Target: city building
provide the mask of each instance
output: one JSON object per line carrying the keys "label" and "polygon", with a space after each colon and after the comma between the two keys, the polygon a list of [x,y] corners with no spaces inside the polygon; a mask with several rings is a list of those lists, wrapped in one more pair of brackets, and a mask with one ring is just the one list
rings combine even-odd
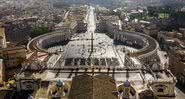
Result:
{"label": "city building", "polygon": [[177,31],[172,32],[162,31],[164,32],[159,32],[158,37],[158,41],[160,42],[161,46],[162,49],[166,51],[167,51],[167,52],[169,56],[169,68],[172,72],[177,78],[178,82],[179,83],[183,85],[184,83],[185,78],[184,73],[185,73],[184,69],[185,71],[184,60],[184,52],[185,44],[183,38],[184,33],[182,32],[183,28],[182,30],[181,28],[181,32],[175,32]]}
{"label": "city building", "polygon": [[3,82],[5,78],[5,69],[3,59],[0,59],[0,82]]}
{"label": "city building", "polygon": [[0,56],[4,61],[5,68],[13,68],[14,67],[21,66],[21,64],[26,58],[26,49],[23,45],[22,47],[7,48],[1,48],[0,51]]}
{"label": "city building", "polygon": [[6,38],[5,33],[5,29],[2,27],[0,27],[0,48],[6,48],[7,46]]}

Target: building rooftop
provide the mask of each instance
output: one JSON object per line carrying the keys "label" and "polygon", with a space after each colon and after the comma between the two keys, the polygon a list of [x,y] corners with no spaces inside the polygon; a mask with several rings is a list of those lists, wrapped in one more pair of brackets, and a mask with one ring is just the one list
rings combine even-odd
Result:
{"label": "building rooftop", "polygon": [[69,97],[69,99],[88,99],[86,98],[91,99],[118,99],[117,95],[113,92],[116,92],[117,91],[116,87],[116,83],[115,83],[114,79],[111,78],[111,77],[103,75],[94,76],[93,78],[93,76],[85,75],[80,75],[82,76],[77,76],[73,78],[70,92]]}

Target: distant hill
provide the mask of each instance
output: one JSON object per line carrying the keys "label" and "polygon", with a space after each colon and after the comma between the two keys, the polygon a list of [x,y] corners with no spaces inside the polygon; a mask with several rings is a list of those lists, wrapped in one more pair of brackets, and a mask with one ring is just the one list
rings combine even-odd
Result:
{"label": "distant hill", "polygon": [[185,0],[49,0],[51,1],[59,3],[72,4],[87,4],[105,6],[110,8],[112,7],[127,6],[131,7],[144,6],[156,6],[167,5],[176,6],[185,4]]}
{"label": "distant hill", "polygon": [[40,4],[46,3],[44,4],[60,5],[65,6],[66,3],[66,5],[75,4],[85,4],[98,5],[107,7],[111,8],[123,6],[133,7],[142,6],[156,6],[165,5],[176,6],[183,5],[181,6],[185,5],[185,0],[0,0],[0,6],[4,5],[5,6],[9,5],[21,7],[28,7],[35,6],[35,3],[42,3]]}

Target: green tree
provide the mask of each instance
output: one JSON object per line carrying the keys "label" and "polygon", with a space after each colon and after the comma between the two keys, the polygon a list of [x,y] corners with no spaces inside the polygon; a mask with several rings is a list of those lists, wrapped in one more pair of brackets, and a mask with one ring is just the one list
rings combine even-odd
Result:
{"label": "green tree", "polygon": [[32,29],[30,36],[33,38],[40,35],[50,32],[52,31],[47,27],[41,26],[34,26]]}

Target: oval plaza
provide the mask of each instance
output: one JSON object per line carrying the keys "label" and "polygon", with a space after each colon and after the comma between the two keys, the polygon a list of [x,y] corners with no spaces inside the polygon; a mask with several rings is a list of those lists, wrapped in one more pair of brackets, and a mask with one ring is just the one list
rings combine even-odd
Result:
{"label": "oval plaza", "polygon": [[27,47],[33,51],[44,52],[49,53],[50,57],[47,63],[47,73],[44,79],[55,79],[70,80],[77,75],[81,75],[85,73],[90,75],[94,75],[105,74],[110,76],[114,78],[119,86],[120,82],[128,80],[137,91],[143,91],[148,84],[155,94],[159,96],[175,96],[174,88],[176,80],[172,73],[168,69],[168,58],[164,56],[160,56],[161,51],[159,50],[159,46],[156,40],[149,36],[142,33],[132,32],[120,31],[105,33],[95,33],[96,25],[95,16],[93,8],[89,8],[87,21],[88,25],[87,28],[87,32],[83,33],[65,33],[58,31],[42,35],[35,38],[30,41]]}

